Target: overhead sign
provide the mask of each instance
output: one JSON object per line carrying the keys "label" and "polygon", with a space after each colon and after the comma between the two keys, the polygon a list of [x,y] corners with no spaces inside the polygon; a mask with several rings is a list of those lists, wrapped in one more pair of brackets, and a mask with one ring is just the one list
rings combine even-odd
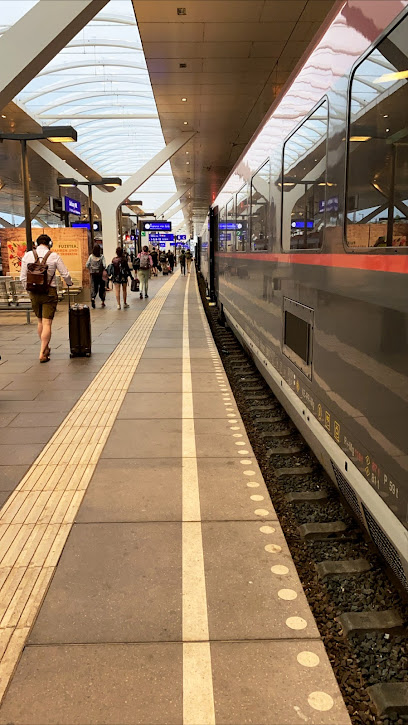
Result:
{"label": "overhead sign", "polygon": [[81,215],[81,206],[80,202],[67,196],[64,196],[62,202],[63,200],[63,210],[68,213],[76,215]]}
{"label": "overhead sign", "polygon": [[[305,224],[303,220],[297,220],[291,222],[291,227],[294,229],[304,229]],[[309,229],[313,229],[314,223],[313,221],[307,221],[307,228]]]}
{"label": "overhead sign", "polygon": [[[72,228],[85,228],[89,230],[90,230],[90,223],[88,222],[73,222],[71,225]],[[101,223],[99,222],[93,222],[93,230],[96,231],[101,231]]]}
{"label": "overhead sign", "polygon": [[166,221],[142,221],[142,229],[146,231],[166,231],[170,232],[172,229],[172,222]]}
{"label": "overhead sign", "polygon": [[149,233],[149,240],[151,243],[168,242],[174,241],[174,235],[172,234],[155,234]]}
{"label": "overhead sign", "polygon": [[243,228],[243,223],[241,222],[220,222],[219,227],[219,229],[223,230],[227,229],[228,230],[239,230]]}
{"label": "overhead sign", "polygon": [[182,234],[180,235],[176,235],[176,239],[179,240],[186,240],[186,235],[182,235]]}

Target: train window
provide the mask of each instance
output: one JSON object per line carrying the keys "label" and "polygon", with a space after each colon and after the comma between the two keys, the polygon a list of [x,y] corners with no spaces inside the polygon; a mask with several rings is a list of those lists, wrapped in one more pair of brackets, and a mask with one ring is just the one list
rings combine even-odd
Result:
{"label": "train window", "polygon": [[350,87],[347,211],[346,218],[346,238],[350,247],[407,247],[408,223],[408,128],[406,118],[408,99],[408,18],[406,17],[354,70]]}
{"label": "train window", "polygon": [[325,100],[302,124],[286,142],[284,146],[283,163],[282,245],[285,251],[297,249],[307,250],[321,248],[325,221],[328,116],[328,104]]}
{"label": "train window", "polygon": [[225,216],[226,212],[226,208],[220,209],[219,218],[219,223],[218,246],[218,251],[225,251],[225,239],[226,231],[225,233],[226,221]]}
{"label": "train window", "polygon": [[251,251],[263,251],[268,249],[268,238],[269,234],[268,223],[268,215],[270,200],[270,164],[268,160],[254,176],[251,182]]}
{"label": "train window", "polygon": [[235,219],[235,200],[233,197],[228,203],[226,207],[226,248],[228,252],[234,251],[235,247],[235,228],[236,224]]}
{"label": "train window", "polygon": [[236,199],[236,247],[237,251],[243,252],[246,251],[246,247],[248,235],[248,210],[249,205],[248,192],[248,188],[246,184],[237,194]]}

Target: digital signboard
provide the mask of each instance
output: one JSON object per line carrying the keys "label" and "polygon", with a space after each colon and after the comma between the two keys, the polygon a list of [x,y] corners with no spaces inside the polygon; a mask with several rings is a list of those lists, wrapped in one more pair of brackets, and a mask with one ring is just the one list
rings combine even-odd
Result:
{"label": "digital signboard", "polygon": [[149,233],[149,239],[150,243],[169,242],[173,241],[174,239],[174,235],[172,234],[155,234]]}
{"label": "digital signboard", "polygon": [[160,231],[171,232],[172,228],[172,222],[166,221],[142,221],[142,230],[150,232]]}

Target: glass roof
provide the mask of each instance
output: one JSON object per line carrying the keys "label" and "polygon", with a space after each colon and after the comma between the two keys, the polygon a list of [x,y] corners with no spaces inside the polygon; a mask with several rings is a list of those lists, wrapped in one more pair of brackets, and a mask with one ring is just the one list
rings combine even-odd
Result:
{"label": "glass roof", "polygon": [[[78,142],[68,146],[102,176],[120,176],[124,180],[135,172],[165,146],[163,135],[131,0],[111,0],[94,18],[24,89],[15,100],[42,125],[72,125],[78,131]],[[133,198],[142,199],[144,211],[153,211],[177,190],[169,162],[156,175],[134,193]],[[1,4],[34,6],[34,2],[18,3],[14,1]],[[178,222],[185,219],[180,211],[172,220]]]}

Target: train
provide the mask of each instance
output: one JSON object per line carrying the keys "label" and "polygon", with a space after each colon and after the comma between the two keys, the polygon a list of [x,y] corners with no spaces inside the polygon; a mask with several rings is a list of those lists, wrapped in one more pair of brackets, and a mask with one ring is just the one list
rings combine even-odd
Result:
{"label": "train", "polygon": [[404,587],[408,592],[408,123],[408,0],[348,0],[336,4],[268,112],[213,201],[197,242],[197,266],[206,284],[208,298],[219,307],[222,317],[236,334],[326,470]]}

